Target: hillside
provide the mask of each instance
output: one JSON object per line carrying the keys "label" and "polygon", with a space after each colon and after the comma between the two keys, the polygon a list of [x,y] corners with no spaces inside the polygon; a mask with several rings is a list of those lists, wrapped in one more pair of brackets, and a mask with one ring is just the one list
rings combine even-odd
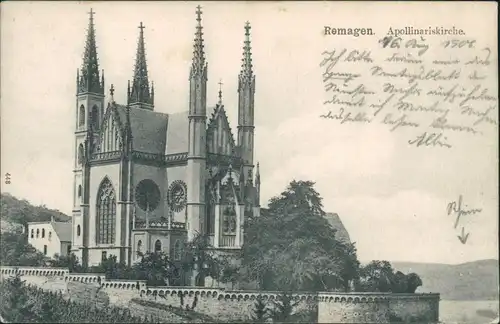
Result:
{"label": "hillside", "polygon": [[25,225],[29,222],[44,221],[50,221],[52,216],[53,216],[56,221],[70,221],[72,218],[57,210],[49,209],[44,206],[34,206],[25,200],[21,200],[7,193],[2,193],[0,200],[0,218],[2,231],[12,231],[20,227],[20,225]]}
{"label": "hillside", "polygon": [[439,292],[444,300],[499,300],[499,261],[491,259],[489,260],[482,260],[455,265],[423,263],[399,262],[392,262],[394,268],[404,273],[413,272],[417,273],[422,279],[424,285],[417,290],[419,292]]}

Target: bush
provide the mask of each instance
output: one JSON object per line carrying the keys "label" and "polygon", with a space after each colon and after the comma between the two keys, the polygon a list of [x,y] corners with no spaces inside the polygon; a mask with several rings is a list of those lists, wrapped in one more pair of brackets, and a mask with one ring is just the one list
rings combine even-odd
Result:
{"label": "bush", "polygon": [[132,316],[129,310],[117,307],[107,306],[106,309],[99,309],[95,305],[83,304],[79,304],[73,301],[65,300],[61,293],[46,292],[39,288],[32,286],[26,285],[18,273],[14,278],[8,278],[0,283],[0,298],[2,302],[0,306],[0,311],[2,315],[7,321],[17,323],[25,322],[48,323],[148,323],[147,319]]}
{"label": "bush", "polygon": [[283,293],[278,299],[278,300],[274,302],[275,308],[271,312],[272,317],[274,322],[289,322],[295,307],[298,303],[292,301],[292,295],[287,293]]}
{"label": "bush", "polygon": [[254,311],[254,315],[252,317],[253,321],[257,323],[262,323],[266,321],[268,314],[268,310],[265,303],[262,300],[262,298],[258,298],[254,306],[255,307]]}

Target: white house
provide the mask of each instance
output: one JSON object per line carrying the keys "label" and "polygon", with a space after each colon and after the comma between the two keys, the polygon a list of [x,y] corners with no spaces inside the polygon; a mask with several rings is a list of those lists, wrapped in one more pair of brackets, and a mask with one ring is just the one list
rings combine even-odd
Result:
{"label": "white house", "polygon": [[38,250],[48,256],[53,257],[56,253],[63,256],[68,255],[71,248],[72,222],[56,222],[53,217],[51,221],[41,222],[32,222],[28,223],[28,242]]}

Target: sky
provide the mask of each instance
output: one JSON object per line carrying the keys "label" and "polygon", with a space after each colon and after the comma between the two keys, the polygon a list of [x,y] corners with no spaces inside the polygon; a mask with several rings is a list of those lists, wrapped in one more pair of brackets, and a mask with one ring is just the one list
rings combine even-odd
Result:
{"label": "sky", "polygon": [[[2,191],[70,214],[72,202],[72,175],[75,105],[76,71],[81,65],[90,8],[94,10],[100,68],[105,70],[106,86],[114,85],[116,102],[125,103],[127,82],[132,76],[140,21],[145,25],[146,52],[150,79],[155,82],[155,110],[170,113],[188,110],[188,76],[192,50],[196,5],[202,5],[205,46],[208,65],[208,103],[211,107],[217,102],[218,84],[222,79],[224,103],[235,135],[237,119],[237,83],[242,53],[245,21],[251,22],[253,61],[256,78],[255,117],[255,161],[260,162],[262,202],[282,192],[291,180],[312,180],[322,197],[325,211],[338,213],[356,246],[360,260],[381,259],[395,261],[458,263],[498,257],[498,141],[494,131],[481,140],[465,138],[451,149],[422,150],[409,147],[399,133],[378,126],[340,125],[317,117],[324,112],[325,93],[322,85],[321,53],[333,47],[339,38],[324,36],[324,25],[370,27],[382,35],[391,26],[456,25],[496,50],[495,11],[490,3],[363,3],[211,2],[207,3],[119,2],[3,2],[1,7],[1,172],[10,174],[11,184],[2,183]],[[453,227],[453,217],[446,213],[447,204],[458,199],[461,194],[468,206],[481,208],[482,212],[464,219],[470,236],[466,244],[461,244]],[[376,42],[344,37],[341,41],[347,46],[355,41],[367,48],[375,46]],[[497,55],[494,51],[492,58],[496,63]]]}

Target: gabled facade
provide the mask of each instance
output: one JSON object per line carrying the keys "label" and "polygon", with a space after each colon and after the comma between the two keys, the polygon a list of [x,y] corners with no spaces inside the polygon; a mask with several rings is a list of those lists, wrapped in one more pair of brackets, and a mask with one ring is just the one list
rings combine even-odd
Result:
{"label": "gabled facade", "polygon": [[130,264],[138,259],[137,252],[164,251],[174,259],[180,258],[185,243],[199,234],[208,235],[214,248],[223,253],[240,250],[243,243],[243,226],[246,218],[259,215],[260,175],[254,175],[254,111],[255,78],[251,62],[249,23],[245,27],[245,45],[243,51],[243,62],[239,77],[239,104],[233,109],[238,111],[238,136],[235,142],[220,92],[220,99],[213,109],[207,108],[206,95],[208,69],[205,57],[200,8],[198,6],[193,57],[188,78],[190,86],[189,96],[186,100],[186,111],[178,113],[156,112],[153,84],[149,82],[145,48],[144,27],[141,22],[135,68],[133,78],[128,84],[126,103],[120,104],[114,101],[114,88],[111,84],[109,101],[105,104],[104,93],[104,71],[99,71],[96,48],[93,15],[91,11],[83,66],[77,77],[77,88],[73,217],[72,252],[82,259],[84,265],[97,265],[105,256],[116,255],[120,261]]}
{"label": "gabled facade", "polygon": [[71,240],[72,224],[68,222],[56,222],[52,217],[52,221],[40,222],[28,222],[28,242],[39,251],[48,257],[52,258],[56,254],[63,256],[69,255],[71,248]]}

